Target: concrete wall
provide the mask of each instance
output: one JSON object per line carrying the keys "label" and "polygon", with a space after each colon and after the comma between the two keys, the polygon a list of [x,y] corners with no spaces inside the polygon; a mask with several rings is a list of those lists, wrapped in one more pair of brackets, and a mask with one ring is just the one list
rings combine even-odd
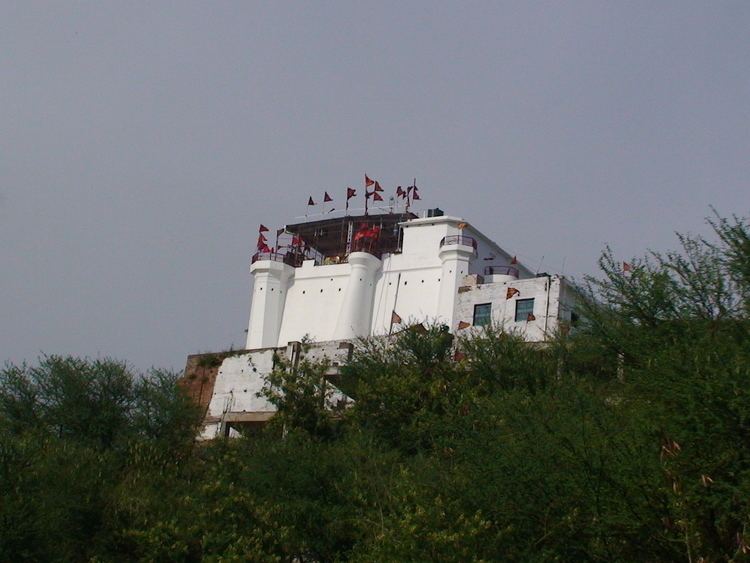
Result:
{"label": "concrete wall", "polygon": [[325,265],[315,266],[312,261],[306,261],[300,268],[296,268],[294,274],[290,279],[286,294],[286,302],[279,336],[276,346],[285,346],[288,342],[299,341],[307,335],[315,341],[333,340],[337,321],[349,279],[350,264]]}
{"label": "concrete wall", "polygon": [[256,350],[225,358],[219,367],[200,439],[211,439],[219,436],[222,430],[221,426],[224,418],[229,413],[257,413],[261,412],[271,414],[275,411],[274,407],[264,399],[255,396],[262,389],[264,382],[263,376],[271,372],[273,367],[273,361],[274,349]]}
{"label": "concrete wall", "polygon": [[[458,331],[458,323],[462,321],[473,326],[474,306],[491,302],[493,322],[502,326],[505,330],[521,333],[527,340],[540,341],[557,330],[561,307],[561,296],[563,300],[562,309],[569,311],[572,307],[572,294],[565,291],[566,283],[562,277],[545,276],[498,283],[482,283],[476,284],[469,281],[459,290],[454,323],[452,327],[453,331]],[[524,320],[515,322],[516,305],[519,299],[534,298],[533,321]],[[517,289],[520,293],[507,300],[508,287]]]}
{"label": "concrete wall", "polygon": [[[224,434],[226,421],[267,421],[275,412],[275,407],[265,399],[257,396],[264,386],[266,376],[274,369],[274,354],[293,363],[306,359],[313,362],[328,361],[331,365],[330,376],[336,375],[339,367],[347,362],[351,357],[352,345],[344,342],[328,342],[313,344],[306,348],[296,341],[283,348],[273,348],[245,351],[227,356],[224,354],[218,369],[214,368],[215,376],[202,431],[199,438],[204,440],[218,437]],[[186,372],[196,363],[195,357],[190,356]],[[341,393],[335,393],[333,399],[337,401],[346,399]],[[228,435],[233,436],[238,434],[230,431]]]}

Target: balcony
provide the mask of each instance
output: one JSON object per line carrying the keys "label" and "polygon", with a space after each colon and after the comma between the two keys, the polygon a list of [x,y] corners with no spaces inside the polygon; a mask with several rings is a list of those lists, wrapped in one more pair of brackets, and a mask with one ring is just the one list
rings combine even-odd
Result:
{"label": "balcony", "polygon": [[467,246],[473,248],[476,253],[477,249],[477,243],[475,239],[471,237],[462,235],[452,235],[441,238],[443,239],[440,242],[440,248],[447,246]]}
{"label": "balcony", "polygon": [[264,260],[283,262],[284,260],[284,255],[279,253],[271,252],[273,253],[263,252],[257,252],[252,256],[251,261],[251,265],[258,261],[266,261]]}
{"label": "balcony", "polygon": [[251,259],[251,265],[259,261],[268,261],[281,262],[293,267],[300,267],[303,261],[310,259],[316,260],[316,263],[320,263],[318,257],[307,257],[301,253],[294,253],[286,252],[288,253],[266,252],[256,252]]}
{"label": "balcony", "polygon": [[495,275],[500,275],[511,276],[517,278],[519,277],[519,271],[517,268],[510,266],[503,266],[491,265],[484,268],[484,276]]}

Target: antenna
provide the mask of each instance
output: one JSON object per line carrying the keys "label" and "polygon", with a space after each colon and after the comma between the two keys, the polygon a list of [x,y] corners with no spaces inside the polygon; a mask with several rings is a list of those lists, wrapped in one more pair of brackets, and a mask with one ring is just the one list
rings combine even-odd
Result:
{"label": "antenna", "polygon": [[543,255],[540,260],[539,264],[536,270],[535,274],[538,274],[541,269],[542,264],[544,259],[544,255]]}

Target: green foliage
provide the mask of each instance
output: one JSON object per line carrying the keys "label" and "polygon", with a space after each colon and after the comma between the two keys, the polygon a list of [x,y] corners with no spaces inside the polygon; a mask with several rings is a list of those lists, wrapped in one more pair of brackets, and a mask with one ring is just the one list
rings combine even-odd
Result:
{"label": "green foliage", "polygon": [[176,387],[173,374],[156,371],[138,378],[121,362],[43,356],[36,366],[7,366],[0,374],[0,560],[146,561],[738,561],[750,561],[750,230],[745,220],[715,218],[713,239],[680,236],[680,252],[650,253],[624,274],[610,249],[602,253],[600,277],[590,278],[581,290],[582,324],[570,334],[556,336],[544,345],[531,345],[497,327],[456,340],[440,326],[406,330],[390,338],[361,341],[336,384],[355,400],[344,405],[328,378],[328,363],[278,361],[261,394],[279,409],[273,423],[257,436],[193,446],[197,414]]}
{"label": "green foliage", "polygon": [[[45,356],[34,366],[8,366],[0,372],[0,554],[0,560],[84,560],[110,552],[117,543],[116,528],[112,527],[113,498],[122,482],[127,482],[144,467],[143,451],[157,452],[160,458],[174,464],[189,455],[199,419],[199,412],[176,385],[177,375],[155,369],[146,376],[135,376],[123,362]],[[150,469],[149,479],[157,473]]]}
{"label": "green foliage", "polygon": [[[295,363],[276,356],[274,369],[266,377],[264,386],[257,396],[266,398],[277,410],[271,425],[284,431],[299,430],[306,432],[310,436],[318,438],[330,438],[335,434],[338,426],[337,421],[345,404],[345,398],[336,392],[335,388],[328,382],[326,374],[330,367],[329,361],[312,362],[304,357]],[[305,351],[309,350],[309,345],[304,341],[302,345]]]}

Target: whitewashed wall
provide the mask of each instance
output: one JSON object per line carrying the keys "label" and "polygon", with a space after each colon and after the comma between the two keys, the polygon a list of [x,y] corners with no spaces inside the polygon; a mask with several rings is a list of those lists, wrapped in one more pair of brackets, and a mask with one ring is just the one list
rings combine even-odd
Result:
{"label": "whitewashed wall", "polygon": [[315,266],[313,261],[305,261],[301,267],[296,269],[286,289],[286,302],[277,346],[284,346],[289,342],[302,340],[306,335],[316,341],[332,340],[349,278],[350,264],[323,265]]}
{"label": "whitewashed wall", "polygon": [[[552,334],[557,330],[561,306],[560,304],[561,294],[565,299],[568,294],[562,289],[567,283],[558,276],[542,276],[500,283],[493,283],[474,285],[466,285],[458,294],[455,320],[453,330],[458,330],[457,325],[461,321],[473,324],[474,307],[479,304],[492,303],[492,320],[506,330],[520,333],[529,340],[536,341],[545,340],[545,334]],[[534,298],[534,321],[515,321],[516,303],[519,299]],[[520,294],[507,299],[507,290],[512,287],[519,290]],[[566,304],[567,309],[571,308],[571,304]]]}
{"label": "whitewashed wall", "polygon": [[211,439],[219,436],[222,416],[230,412],[275,412],[274,406],[264,399],[255,396],[263,388],[264,381],[263,376],[272,371],[274,349],[267,349],[225,358],[219,368],[207,414],[207,420],[211,421],[206,423],[201,434],[201,439]]}
{"label": "whitewashed wall", "polygon": [[[275,407],[265,399],[257,396],[264,386],[265,378],[273,369],[274,353],[292,362],[295,345],[282,348],[272,348],[251,351],[225,358],[218,371],[200,439],[212,439],[218,437],[222,429],[222,420],[236,414],[264,414],[270,416],[276,411]],[[300,359],[304,358],[312,362],[327,360],[334,370],[348,361],[351,347],[338,342],[313,343],[305,350],[297,346],[300,351]],[[333,400],[344,400],[344,395],[336,391]]]}

